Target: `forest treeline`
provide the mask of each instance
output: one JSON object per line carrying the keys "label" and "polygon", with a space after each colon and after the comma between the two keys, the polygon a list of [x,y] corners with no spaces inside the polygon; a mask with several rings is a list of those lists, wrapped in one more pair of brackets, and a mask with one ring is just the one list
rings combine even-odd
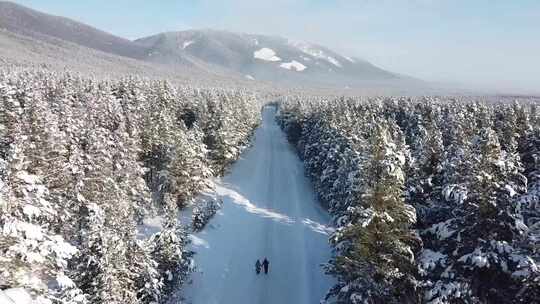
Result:
{"label": "forest treeline", "polygon": [[494,103],[432,98],[389,98],[324,100],[315,98],[287,97],[280,105],[278,121],[296,147],[321,201],[329,208],[338,230],[330,237],[337,255],[326,266],[327,271],[339,280],[328,294],[328,298],[339,303],[540,303],[540,106],[531,101]]}
{"label": "forest treeline", "polygon": [[[254,129],[259,122],[260,106],[253,94],[239,90],[198,89],[187,87],[176,88],[166,82],[129,78],[110,81],[96,80],[71,74],[31,70],[14,70],[0,74],[0,290],[21,287],[27,289],[43,303],[159,303],[165,301],[190,266],[190,253],[187,249],[187,236],[177,217],[178,208],[184,205],[203,188],[208,177],[222,174],[248,144]],[[164,229],[148,238],[137,237],[137,226],[145,216],[160,215],[164,217]]]}

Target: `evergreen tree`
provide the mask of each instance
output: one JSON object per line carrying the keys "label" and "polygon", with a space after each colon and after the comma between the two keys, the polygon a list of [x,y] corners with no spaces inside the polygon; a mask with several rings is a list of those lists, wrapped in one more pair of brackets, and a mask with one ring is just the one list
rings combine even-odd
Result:
{"label": "evergreen tree", "polygon": [[405,151],[398,149],[399,145],[392,138],[388,129],[382,125],[375,125],[370,142],[370,157],[363,170],[364,189],[361,201],[356,209],[357,218],[353,221],[353,225],[339,230],[332,238],[335,243],[348,242],[352,243],[332,264],[330,271],[338,276],[339,283],[332,291],[339,303],[391,303],[416,302],[415,295],[416,285],[414,275],[414,255],[411,245],[415,239],[410,227],[416,220],[415,210],[404,202],[403,193],[405,178],[402,168],[405,164]]}

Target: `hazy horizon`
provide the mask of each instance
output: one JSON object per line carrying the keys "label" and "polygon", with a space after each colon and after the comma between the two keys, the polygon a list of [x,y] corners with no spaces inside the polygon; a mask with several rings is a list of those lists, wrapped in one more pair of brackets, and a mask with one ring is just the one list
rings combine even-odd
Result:
{"label": "hazy horizon", "polygon": [[232,0],[225,3],[216,3],[208,0],[164,1],[159,4],[140,0],[96,1],[73,2],[64,0],[41,1],[37,0],[16,0],[15,2],[37,10],[74,19],[119,36],[132,40],[162,32],[206,28],[258,34],[273,35],[316,43],[350,56],[359,57],[391,72],[408,75],[428,81],[458,84],[475,89],[487,89],[502,93],[540,94],[538,71],[540,70],[540,41],[534,38],[540,30],[540,4],[534,1],[509,2],[484,0],[471,3],[467,1],[411,0],[405,1],[339,0],[332,3],[320,0],[303,0],[299,1],[279,0],[271,2]]}

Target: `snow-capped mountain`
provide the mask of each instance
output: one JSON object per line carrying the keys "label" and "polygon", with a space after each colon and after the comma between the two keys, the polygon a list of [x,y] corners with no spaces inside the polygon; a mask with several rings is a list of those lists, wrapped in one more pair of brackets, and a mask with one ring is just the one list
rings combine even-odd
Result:
{"label": "snow-capped mountain", "polygon": [[253,82],[240,75],[233,75],[229,72],[210,69],[203,64],[194,64],[185,58],[176,57],[173,65],[170,60],[166,65],[160,65],[146,60],[148,57],[146,48],[129,40],[111,34],[74,20],[58,16],[49,15],[15,3],[0,0],[0,65],[11,63],[26,66],[31,65],[41,65],[60,70],[67,68],[74,71],[102,76],[123,75],[140,75],[153,78],[164,78],[174,81],[204,84],[212,86],[233,85],[243,86]]}
{"label": "snow-capped mountain", "polygon": [[400,78],[394,74],[381,69],[361,59],[343,56],[327,48],[314,44],[277,37],[212,30],[190,30],[178,32],[169,32],[135,40],[140,45],[146,47],[149,60],[165,62],[179,58],[191,57],[196,60],[244,74],[246,78],[275,81],[285,81],[296,80],[306,82],[326,83],[330,84],[347,83],[369,80],[387,80]]}
{"label": "snow-capped mountain", "polygon": [[163,33],[133,41],[116,36],[79,22],[67,18],[45,14],[11,2],[0,1],[0,55],[6,59],[14,59],[41,64],[49,64],[51,60],[66,66],[85,64],[91,66],[110,66],[112,62],[123,62],[125,58],[132,60],[127,64],[118,64],[118,69],[123,70],[127,66],[140,66],[135,69],[145,71],[150,66],[159,66],[183,77],[217,78],[241,83],[264,82],[284,84],[288,86],[310,86],[342,88],[347,87],[389,87],[393,86],[410,87],[414,84],[411,79],[383,70],[361,59],[344,56],[325,47],[314,44],[277,37],[212,30],[193,30]]}

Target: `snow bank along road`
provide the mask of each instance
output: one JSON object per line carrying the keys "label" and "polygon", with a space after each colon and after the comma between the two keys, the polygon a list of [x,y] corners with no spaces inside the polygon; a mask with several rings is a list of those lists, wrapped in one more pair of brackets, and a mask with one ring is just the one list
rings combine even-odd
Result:
{"label": "snow bank along road", "polygon": [[[202,232],[192,236],[197,271],[192,276],[192,283],[184,286],[184,296],[187,303],[200,304],[226,303],[230,304],[259,303],[288,304],[319,303],[334,281],[326,275],[319,265],[328,261],[331,253],[327,235],[332,231],[328,226],[329,216],[316,200],[311,186],[304,175],[303,166],[274,120],[275,112],[274,107],[266,107],[263,112],[263,122],[255,134],[254,144],[232,168],[231,172],[217,185],[217,192],[224,202],[223,208]],[[255,275],[255,261],[266,257],[270,260],[269,275]]]}

